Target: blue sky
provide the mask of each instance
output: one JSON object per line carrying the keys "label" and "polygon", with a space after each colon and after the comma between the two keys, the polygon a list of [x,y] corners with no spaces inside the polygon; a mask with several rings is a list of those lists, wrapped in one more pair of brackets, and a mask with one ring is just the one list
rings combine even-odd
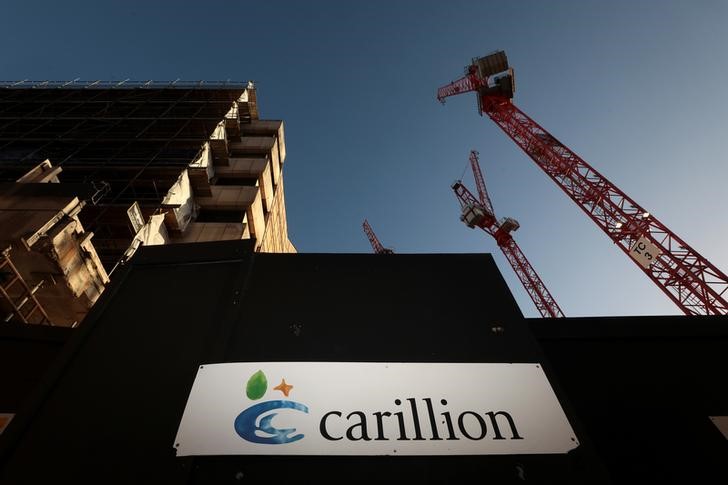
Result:
{"label": "blue sky", "polygon": [[0,22],[0,77],[6,79],[157,79],[256,80],[261,117],[285,120],[288,155],[285,171],[290,238],[301,252],[370,252],[360,221],[367,216],[383,243],[399,252],[492,252],[525,315],[538,315],[493,241],[461,224],[449,184],[463,173],[470,148],[479,150],[488,188],[498,215],[515,217],[522,225],[515,238],[568,316],[676,314],[680,311],[490,120],[477,116],[474,95],[458,96],[442,106],[434,100],[437,87],[459,76],[470,58],[503,48],[516,72],[516,104],[725,272],[728,268],[725,186],[728,179],[728,95],[725,88],[728,75],[728,2],[592,1],[330,2],[168,1],[83,2],[6,2]]}

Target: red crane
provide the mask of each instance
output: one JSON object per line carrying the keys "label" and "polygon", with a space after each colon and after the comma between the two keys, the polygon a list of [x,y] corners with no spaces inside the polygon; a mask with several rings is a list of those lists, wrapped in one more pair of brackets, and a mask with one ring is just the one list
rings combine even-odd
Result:
{"label": "red crane", "polygon": [[462,212],[461,219],[469,228],[478,227],[492,236],[517,275],[542,317],[565,317],[562,311],[511,235],[515,231],[519,228],[518,222],[510,217],[497,220],[485,186],[484,179],[479,165],[478,151],[472,150],[469,157],[479,195],[477,199],[464,185],[460,179],[451,186],[460,204]]}
{"label": "red crane", "polygon": [[728,278],[725,274],[607,179],[513,104],[512,99],[515,88],[513,73],[502,50],[474,60],[466,69],[466,76],[439,89],[436,97],[443,103],[446,97],[467,92],[476,91],[479,111],[492,119],[594,222],[685,314],[728,314]]}
{"label": "red crane", "polygon": [[382,245],[371,227],[366,219],[365,219],[362,226],[368,238],[373,249],[376,254],[393,254],[394,252],[392,249],[386,248]]}

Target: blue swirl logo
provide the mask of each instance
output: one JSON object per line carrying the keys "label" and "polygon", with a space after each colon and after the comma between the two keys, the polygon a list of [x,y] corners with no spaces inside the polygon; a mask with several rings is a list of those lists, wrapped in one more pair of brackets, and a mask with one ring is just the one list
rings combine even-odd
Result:
{"label": "blue swirl logo", "polygon": [[[288,428],[280,429],[273,426],[272,421],[278,413],[264,414],[277,409],[291,409],[305,413],[309,412],[307,405],[288,400],[272,400],[258,403],[251,406],[242,411],[236,418],[234,422],[234,428],[237,434],[246,441],[259,444],[282,444],[294,442],[305,437],[300,433],[296,434],[296,428]],[[246,396],[252,400],[258,400],[265,395],[268,385],[266,375],[260,369],[249,378],[246,388]],[[281,384],[272,389],[281,391],[286,398],[293,387],[282,379]]]}
{"label": "blue swirl logo", "polygon": [[[235,430],[240,437],[250,442],[262,444],[281,444],[294,442],[303,438],[304,434],[291,434],[297,432],[295,428],[278,429],[273,426],[271,422],[278,413],[273,413],[262,417],[257,425],[258,419],[262,414],[275,409],[294,409],[308,414],[308,407],[302,404],[292,401],[276,400],[262,402],[249,407],[239,414],[234,423]],[[256,431],[268,435],[266,436],[256,435]]]}

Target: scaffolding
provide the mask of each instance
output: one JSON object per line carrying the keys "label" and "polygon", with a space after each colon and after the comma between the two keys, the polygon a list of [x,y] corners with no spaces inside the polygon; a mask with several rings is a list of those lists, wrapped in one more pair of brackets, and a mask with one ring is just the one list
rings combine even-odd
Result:
{"label": "scaffolding", "polygon": [[36,293],[43,284],[43,279],[31,288],[10,259],[10,246],[0,253],[0,294],[5,304],[3,306],[6,313],[2,317],[5,323],[16,320],[26,324],[39,324],[52,325],[46,312],[36,297]]}
{"label": "scaffolding", "polygon": [[119,81],[115,80],[83,80],[78,78],[69,81],[33,80],[26,80],[0,81],[0,88],[13,89],[60,89],[75,88],[98,89],[119,89],[144,88],[186,89],[190,88],[199,89],[225,89],[229,88],[242,89],[252,87],[252,81],[207,81],[203,80],[195,81],[178,79],[174,81],[162,80],[133,80],[127,79]]}
{"label": "scaffolding", "polygon": [[239,136],[241,123],[249,123],[258,116],[252,83],[236,81],[81,81],[77,79],[72,81],[0,81],[0,182],[14,182],[45,159],[63,171],[63,183],[79,184],[87,188],[81,196],[89,202],[81,217],[84,226],[94,233],[99,255],[107,268],[114,266],[127,247],[119,240],[135,237],[125,212],[133,202],[138,202],[145,218],[160,211],[162,198],[176,182],[180,172],[200,156],[204,145],[221,125],[231,134]]}

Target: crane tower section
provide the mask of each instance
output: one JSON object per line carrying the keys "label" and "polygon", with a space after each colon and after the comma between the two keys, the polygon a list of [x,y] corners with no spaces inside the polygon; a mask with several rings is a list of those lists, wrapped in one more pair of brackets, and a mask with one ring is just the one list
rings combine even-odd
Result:
{"label": "crane tower section", "polygon": [[376,254],[392,254],[395,252],[389,248],[385,248],[376,235],[367,220],[365,219],[362,225],[364,231],[368,238],[373,249]]}
{"label": "crane tower section", "polygon": [[513,73],[503,50],[472,61],[466,69],[465,77],[439,89],[436,97],[443,103],[448,96],[469,92],[476,92],[479,112],[487,115],[530,157],[643,272],[686,314],[728,314],[728,276],[690,246],[656,218],[512,103],[515,86]]}
{"label": "crane tower section", "polygon": [[479,195],[477,199],[464,185],[460,179],[451,186],[461,206],[461,220],[470,228],[478,227],[493,237],[539,312],[544,317],[564,317],[564,314],[514,239],[511,234],[520,227],[515,219],[509,218],[497,219],[485,185],[484,179],[479,165],[478,152],[473,150],[469,158]]}

